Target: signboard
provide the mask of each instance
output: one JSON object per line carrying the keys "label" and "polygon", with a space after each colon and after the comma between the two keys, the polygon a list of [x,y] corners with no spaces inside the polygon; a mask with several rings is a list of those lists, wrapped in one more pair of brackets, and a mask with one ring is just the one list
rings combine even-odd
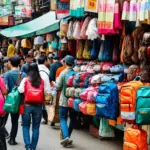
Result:
{"label": "signboard", "polygon": [[56,11],[57,19],[61,19],[69,15],[70,13],[69,8],[70,10],[70,6],[69,2],[62,2],[58,1],[57,4],[57,10]]}
{"label": "signboard", "polygon": [[12,13],[11,6],[9,5],[7,5],[3,7],[0,7],[0,16],[5,16],[13,14]]}
{"label": "signboard", "polygon": [[92,12],[93,12],[97,13],[98,11],[98,0],[86,0],[86,1],[85,5],[86,3],[85,11]]}
{"label": "signboard", "polygon": [[3,26],[9,25],[9,17],[7,16],[3,17],[0,17],[0,25]]}

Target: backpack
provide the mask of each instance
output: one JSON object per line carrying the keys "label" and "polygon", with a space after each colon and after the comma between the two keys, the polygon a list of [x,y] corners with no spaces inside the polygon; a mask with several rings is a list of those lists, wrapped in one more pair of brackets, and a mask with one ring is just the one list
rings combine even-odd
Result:
{"label": "backpack", "polygon": [[67,37],[69,39],[73,39],[73,21],[70,21],[69,24],[68,28]]}
{"label": "backpack", "polygon": [[31,104],[29,103],[34,104],[43,104],[44,102],[44,82],[45,81],[41,80],[40,86],[39,88],[33,87],[31,82],[30,82],[28,78],[25,82],[25,86],[24,99],[25,102]]}
{"label": "backpack", "polygon": [[82,100],[78,98],[79,99],[75,99],[73,103],[73,107],[75,111],[79,112],[80,111],[79,106],[80,103],[83,102]]}
{"label": "backpack", "polygon": [[66,76],[66,82],[67,86],[72,87],[73,85],[73,81],[75,77],[76,73],[74,70],[70,71]]}
{"label": "backpack", "polygon": [[73,103],[75,99],[76,98],[69,98],[68,101],[68,107],[73,108],[74,108],[73,105],[74,107]]}
{"label": "backpack", "polygon": [[4,111],[8,113],[17,113],[19,111],[19,107],[22,99],[22,97],[18,90],[18,85],[20,84],[22,77],[21,79],[22,73],[19,74],[18,77],[17,81],[15,82],[13,78],[9,72],[9,75],[14,82],[15,87],[11,90],[11,92],[7,95],[4,106]]}
{"label": "backpack", "polygon": [[86,40],[85,43],[83,53],[83,58],[86,59],[91,59],[91,54],[92,46],[92,42],[88,40]]}
{"label": "backpack", "polygon": [[83,102],[82,101],[79,105],[79,108],[82,113],[86,115],[95,116],[96,114],[96,107],[95,103]]}
{"label": "backpack", "polygon": [[142,86],[143,86],[143,85],[141,81],[132,81],[130,82],[129,82],[123,85],[120,90],[120,103],[121,117],[124,122],[134,123],[135,121],[135,116],[136,102],[137,96],[136,98],[136,93],[138,89]]}
{"label": "backpack", "polygon": [[137,90],[137,95],[136,110],[136,123],[140,125],[150,125],[150,118],[149,120],[150,112],[150,108],[149,110],[150,106],[150,86],[143,86]]}
{"label": "backpack", "polygon": [[80,22],[78,20],[75,25],[75,28],[73,34],[73,38],[76,39],[80,39],[80,31],[81,33]]}
{"label": "backpack", "polygon": [[148,150],[147,137],[147,132],[144,130],[133,127],[130,127],[126,129],[124,135],[124,141],[123,150]]}
{"label": "backpack", "polygon": [[82,88],[76,88],[74,93],[74,97],[79,98],[80,96],[80,94],[82,90]]}
{"label": "backpack", "polygon": [[100,85],[99,87],[98,94],[96,97],[96,115],[99,117],[103,117],[109,119],[117,119],[115,118],[119,117],[119,93],[117,85],[113,82],[115,81],[111,81]]}
{"label": "backpack", "polygon": [[77,50],[76,48],[77,54],[76,55],[78,59],[82,59],[83,58],[83,54],[84,46],[83,48],[84,44],[82,40],[78,40],[76,41],[77,43],[77,47],[76,45]]}
{"label": "backpack", "polygon": [[68,87],[66,90],[66,97],[74,97],[75,89],[74,87]]}
{"label": "backpack", "polygon": [[126,35],[123,40],[122,48],[121,55],[121,62],[127,64],[133,64],[132,57],[132,56],[134,53],[133,43],[133,39],[131,35]]}
{"label": "backpack", "polygon": [[84,81],[84,88],[88,88],[89,84],[90,86],[90,81],[89,80],[91,76],[92,78],[93,74],[88,74],[90,75],[87,75]]}

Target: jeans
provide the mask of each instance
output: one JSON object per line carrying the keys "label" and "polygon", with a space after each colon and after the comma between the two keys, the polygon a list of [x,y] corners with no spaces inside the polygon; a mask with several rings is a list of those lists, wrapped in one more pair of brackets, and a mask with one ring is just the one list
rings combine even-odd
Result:
{"label": "jeans", "polygon": [[[27,148],[36,149],[37,144],[38,142],[39,136],[39,132],[40,124],[42,116],[42,106],[25,106],[24,113],[22,116],[22,120],[23,124],[22,123],[23,129],[23,134],[25,145],[26,150]],[[30,141],[30,130],[31,118],[32,120],[32,138]]]}
{"label": "jeans", "polygon": [[[71,134],[73,130],[76,119],[76,113],[72,108],[64,107],[60,106],[59,108],[60,122],[61,127],[63,136],[64,139],[71,136]],[[68,127],[67,123],[68,113],[69,113],[70,120],[69,127]]]}
{"label": "jeans", "polygon": [[15,141],[17,135],[18,129],[18,123],[19,117],[19,113],[14,113],[16,114],[10,114],[11,116],[11,121],[12,125],[10,135],[10,139],[14,141]]}

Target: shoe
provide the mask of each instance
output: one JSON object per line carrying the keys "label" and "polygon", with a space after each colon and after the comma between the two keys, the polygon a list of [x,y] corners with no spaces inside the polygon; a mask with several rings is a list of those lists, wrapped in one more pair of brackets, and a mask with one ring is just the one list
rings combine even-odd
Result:
{"label": "shoe", "polygon": [[55,125],[55,123],[53,121],[51,124],[51,127],[54,127]]}
{"label": "shoe", "polygon": [[5,135],[5,139],[8,139],[10,136],[7,130],[5,129],[4,133]]}
{"label": "shoe", "polygon": [[49,123],[46,121],[42,121],[41,124],[46,125]]}
{"label": "shoe", "polygon": [[17,142],[13,140],[9,140],[8,143],[8,144],[13,145],[17,145],[18,143]]}
{"label": "shoe", "polygon": [[73,141],[73,140],[68,139],[70,140],[63,145],[64,147],[68,147],[72,145]]}
{"label": "shoe", "polygon": [[69,140],[68,136],[67,138],[63,139],[60,144],[63,145],[65,145]]}

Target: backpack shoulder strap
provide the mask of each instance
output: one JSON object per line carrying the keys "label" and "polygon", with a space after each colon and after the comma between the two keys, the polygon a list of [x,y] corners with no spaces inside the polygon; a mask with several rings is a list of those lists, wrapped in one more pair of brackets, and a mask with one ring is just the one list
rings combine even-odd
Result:
{"label": "backpack shoulder strap", "polygon": [[16,82],[10,72],[8,73],[11,78],[13,81],[15,85],[15,86],[19,86],[21,82],[22,78],[22,72],[19,72],[18,78]]}
{"label": "backpack shoulder strap", "polygon": [[46,71],[42,70],[38,71],[41,72],[45,72],[43,73],[47,74],[48,78],[49,76],[49,75]]}

